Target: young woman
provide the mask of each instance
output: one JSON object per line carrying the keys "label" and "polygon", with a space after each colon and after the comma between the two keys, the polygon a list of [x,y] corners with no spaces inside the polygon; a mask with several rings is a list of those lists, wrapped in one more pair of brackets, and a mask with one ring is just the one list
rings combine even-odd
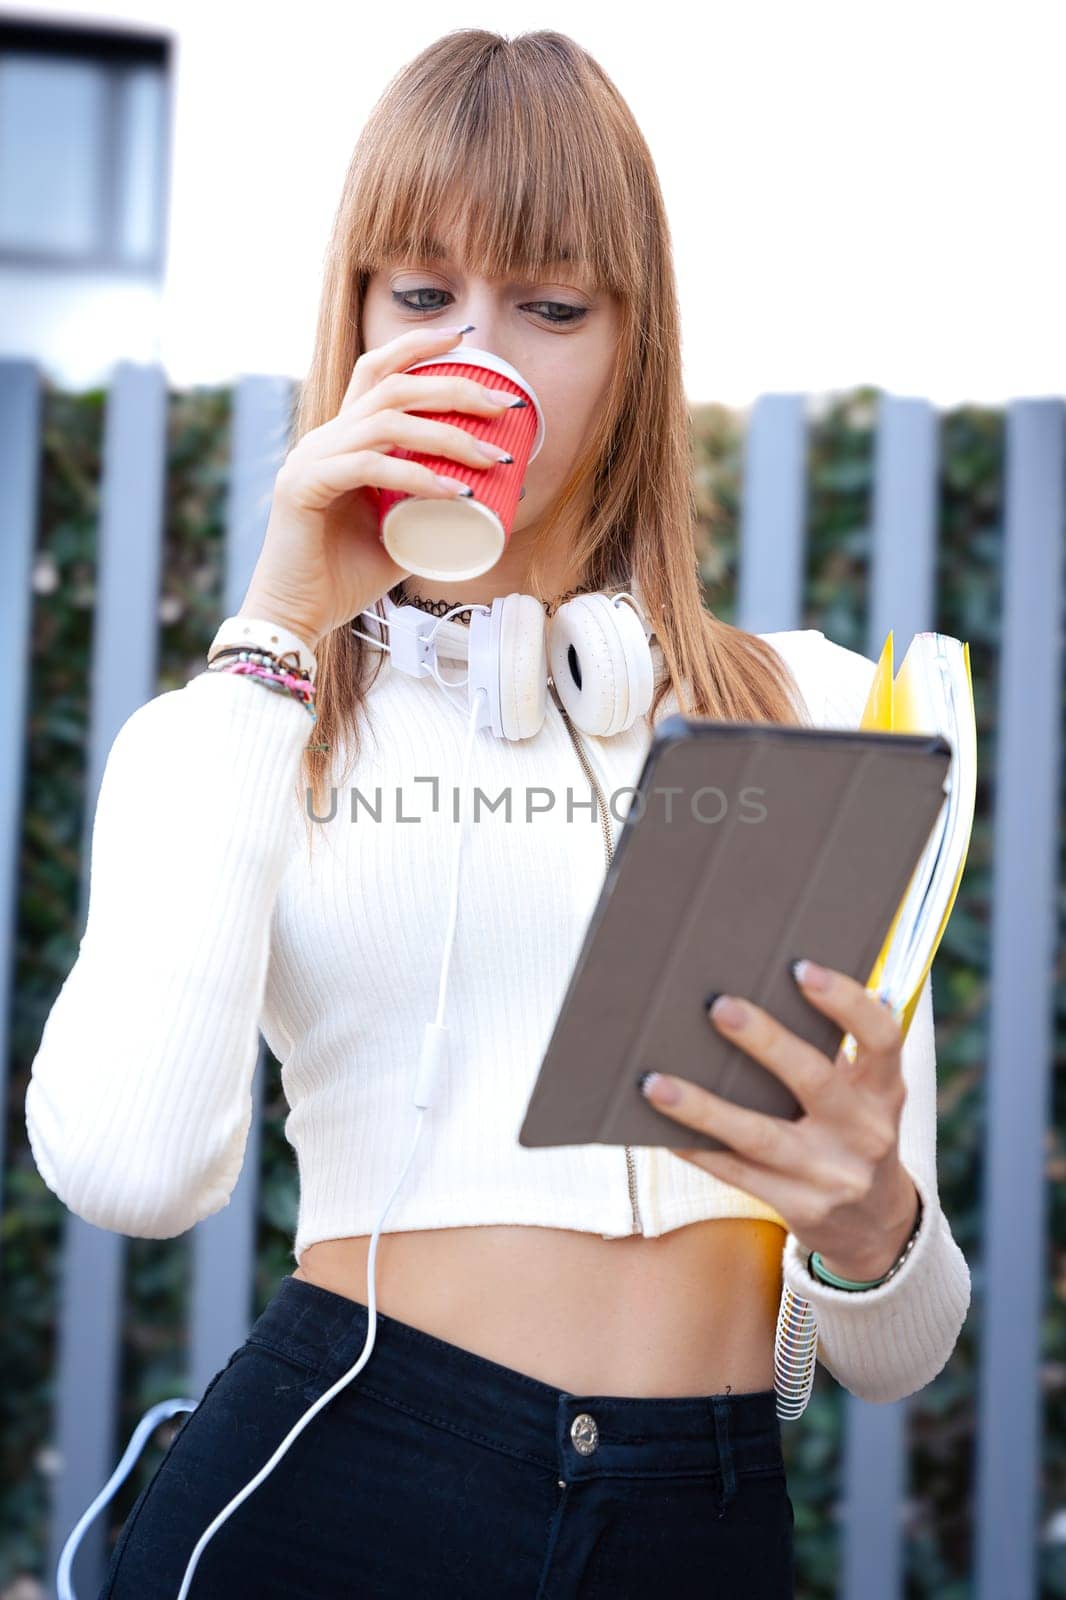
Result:
{"label": "young woman", "polygon": [[[198,1539],[310,1408],[356,1361],[368,1335],[370,1235],[396,1183],[414,1126],[412,1087],[437,992],[455,825],[450,805],[427,802],[431,778],[447,797],[461,772],[467,709],[436,682],[398,672],[365,632],[385,595],[437,612],[499,601],[533,647],[572,597],[639,592],[653,630],[653,704],[610,737],[582,736],[553,695],[523,737],[476,737],[469,780],[488,796],[539,785],[557,796],[552,815],[490,816],[470,831],[449,989],[447,1069],[422,1140],[389,1210],[376,1267],[377,1331],[371,1355],[200,1550],[192,1595],[457,1597],[789,1596],[793,1585],[792,1515],[775,1406],[773,1348],[782,1277],[817,1308],[822,1362],[853,1393],[892,1400],[927,1383],[950,1356],[969,1301],[969,1273],[937,1201],[931,995],[928,986],[905,1045],[893,1016],[843,973],[808,971],[802,992],[859,1041],[855,1063],[822,1057],[754,1006],[708,1019],[796,1089],[808,1113],[794,1125],[743,1111],[678,1079],[662,1078],[649,1094],[678,1124],[677,1150],[593,1145],[525,1150],[516,1135],[611,848],[585,797],[635,783],[656,719],[671,707],[720,718],[855,724],[874,665],[813,631],[757,637],[722,623],[703,607],[694,556],[688,429],[668,231],[652,160],[628,110],[601,68],[566,35],[459,30],[426,49],[390,85],[355,148],[333,230],[314,356],[259,559],[239,614],[274,669],[289,648],[315,679],[250,677],[232,620],[203,672],[130,716],[111,749],[96,811],[89,920],[79,956],[48,1020],[26,1102],[28,1128],[41,1175],[73,1211],[100,1226],[152,1237],[173,1237],[226,1205],[244,1161],[259,1027],[281,1063],[302,1189],[294,1271],[214,1380],[124,1525],[104,1594],[177,1596]],[[531,381],[547,422],[504,557],[479,579],[443,586],[403,572],[378,542],[373,488],[448,498],[457,487],[392,450],[427,450],[492,473],[508,467],[435,411],[496,417],[500,402],[471,379],[405,371],[419,358],[457,348],[468,331]],[[353,789],[386,795],[379,821],[347,805]],[[685,1150],[688,1129],[712,1130],[728,1149]],[[807,1268],[813,1250],[851,1289],[818,1280]]]}

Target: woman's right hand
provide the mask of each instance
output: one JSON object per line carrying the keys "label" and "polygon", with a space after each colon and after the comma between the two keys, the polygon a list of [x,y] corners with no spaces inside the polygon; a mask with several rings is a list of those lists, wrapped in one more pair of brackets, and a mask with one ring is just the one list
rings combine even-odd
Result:
{"label": "woman's right hand", "polygon": [[410,414],[411,410],[470,412],[489,419],[498,416],[514,399],[461,375],[411,374],[405,370],[419,359],[444,352],[459,341],[460,329],[418,329],[400,335],[358,357],[338,415],[304,435],[289,453],[277,474],[266,536],[239,613],[282,623],[313,649],[326,634],[354,618],[409,574],[392,560],[380,540],[378,511],[371,488],[391,488],[431,498],[454,499],[465,487],[457,480],[445,480],[424,464],[387,453],[393,447],[444,456],[490,471],[502,453],[457,425]]}

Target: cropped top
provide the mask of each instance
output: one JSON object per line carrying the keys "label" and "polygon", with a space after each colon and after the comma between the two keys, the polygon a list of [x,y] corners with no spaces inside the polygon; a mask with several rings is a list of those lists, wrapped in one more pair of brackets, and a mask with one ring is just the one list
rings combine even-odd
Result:
{"label": "cropped top", "polygon": [[[260,1030],[279,1064],[300,1188],[294,1260],[316,1241],[371,1233],[397,1178],[418,1114],[411,1098],[425,1025],[436,1013],[468,707],[463,695],[394,668],[386,656],[369,691],[354,767],[336,763],[331,808],[308,827],[300,758],[316,727],[298,702],[237,675],[206,670],[140,706],[121,726],[108,755],[93,819],[88,916],[76,959],[48,1015],[26,1093],[25,1118],[34,1160],[45,1183],[76,1215],[101,1228],[152,1238],[174,1237],[227,1205],[244,1162]],[[636,784],[653,731],[647,717],[610,739],[578,734],[551,698],[537,735],[512,742],[478,731],[468,781],[484,800],[464,842],[458,914],[447,992],[448,1051],[442,1082],[403,1185],[389,1209],[387,1231],[506,1222],[652,1237],[703,1218],[762,1217],[781,1226],[785,1280],[817,1309],[820,1361],[852,1391],[887,1400],[926,1384],[950,1357],[969,1302],[970,1274],[937,1198],[935,1053],[929,980],[905,1044],[901,1156],[925,1203],[919,1236],[902,1269],[880,1289],[843,1292],[808,1276],[805,1249],[773,1208],[662,1148],[589,1145],[524,1149],[516,1136],[606,869],[604,825],[574,738],[607,798]],[[875,664],[811,629],[765,634],[792,668],[816,726],[855,726]],[[671,690],[656,717],[678,707]]]}

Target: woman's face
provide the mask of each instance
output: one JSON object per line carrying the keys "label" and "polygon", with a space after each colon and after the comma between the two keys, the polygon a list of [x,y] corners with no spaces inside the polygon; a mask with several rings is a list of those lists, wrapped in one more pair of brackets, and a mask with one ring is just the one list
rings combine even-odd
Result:
{"label": "woman's face", "polygon": [[502,281],[473,276],[451,258],[450,241],[443,238],[444,255],[421,260],[405,256],[371,275],[363,305],[363,332],[366,348],[377,347],[420,323],[429,327],[474,324],[474,331],[456,344],[486,349],[512,364],[532,386],[541,405],[546,431],[542,449],[528,467],[513,527],[514,533],[537,522],[568,475],[606,399],[620,327],[620,307],[615,295],[586,286],[565,260],[553,263],[549,273],[529,282]]}

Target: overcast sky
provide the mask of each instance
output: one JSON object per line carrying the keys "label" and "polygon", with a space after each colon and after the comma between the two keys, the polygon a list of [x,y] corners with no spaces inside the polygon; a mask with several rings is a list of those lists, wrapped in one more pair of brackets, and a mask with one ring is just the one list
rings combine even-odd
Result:
{"label": "overcast sky", "polygon": [[542,26],[567,31],[598,58],[629,103],[649,143],[665,193],[679,280],[687,393],[693,402],[714,399],[740,405],[766,390],[828,391],[864,382],[946,403],[1066,392],[1064,159],[1064,4],[859,0],[743,0],[639,8],[601,4],[354,5],[349,1],[123,0],[105,7],[72,2],[60,6],[7,4],[7,14],[124,21],[173,29],[179,40],[168,268],[160,355],[175,385],[226,380],[243,370],[303,375],[311,346],[324,246],[352,143],[387,79],[424,45],[455,26],[489,26],[510,35]]}

